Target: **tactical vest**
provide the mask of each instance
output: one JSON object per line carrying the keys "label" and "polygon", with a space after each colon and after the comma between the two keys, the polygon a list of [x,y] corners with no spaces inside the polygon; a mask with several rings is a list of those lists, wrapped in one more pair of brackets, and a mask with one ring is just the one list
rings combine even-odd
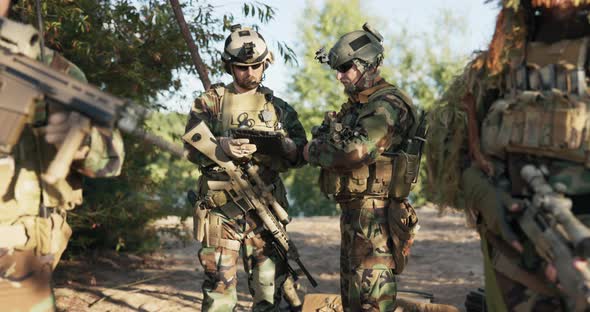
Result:
{"label": "tactical vest", "polygon": [[[389,149],[377,157],[375,162],[369,165],[364,165],[360,168],[345,172],[322,169],[320,173],[320,185],[322,193],[336,198],[343,197],[370,197],[403,199],[408,196],[412,185],[416,181],[418,164],[418,155],[409,154],[405,150],[407,139],[413,137],[417,127],[417,114],[410,98],[404,93],[393,85],[385,84],[382,88],[370,95],[368,101],[384,100],[389,101],[385,95],[391,94],[403,101],[414,122],[412,127],[401,141],[393,142]],[[362,107],[359,111],[345,114],[341,119],[342,124],[341,128],[353,128],[358,124],[360,117],[364,116]]]}
{"label": "tactical vest", "polygon": [[[230,91],[224,86],[217,86],[213,88],[218,106],[213,108],[214,118],[210,121],[213,134],[217,136],[231,136],[231,129],[248,129],[261,131],[286,133],[281,122],[281,110],[273,104],[272,90],[262,87],[254,94],[237,94]],[[225,206],[230,200],[223,187],[218,183],[208,181],[227,181],[227,175],[214,164],[202,169],[203,175],[199,182],[199,196],[209,198],[211,206],[217,207],[232,208]],[[258,172],[265,183],[274,185],[273,194],[284,208],[288,207],[285,188],[278,173],[270,168],[273,160],[269,155],[254,154],[252,162],[258,166]],[[231,217],[238,214],[237,209],[224,211],[227,216]]]}
{"label": "tactical vest", "polygon": [[506,96],[493,103],[488,111],[482,125],[481,144],[483,153],[503,159],[510,153],[526,154],[570,161],[590,167],[590,119],[590,100],[587,90],[585,69],[587,65],[588,37],[574,40],[564,40],[550,44],[535,42],[529,42],[526,47],[525,59],[518,67],[509,69],[506,77],[507,87]]}
{"label": "tactical vest", "polygon": [[216,129],[221,133],[228,134],[228,130],[240,128],[262,131],[284,132],[280,120],[280,116],[272,102],[272,92],[263,88],[261,92],[257,92],[253,94],[237,94],[232,92],[220,91],[215,90],[222,98],[221,115],[217,118],[220,119],[220,128]]}

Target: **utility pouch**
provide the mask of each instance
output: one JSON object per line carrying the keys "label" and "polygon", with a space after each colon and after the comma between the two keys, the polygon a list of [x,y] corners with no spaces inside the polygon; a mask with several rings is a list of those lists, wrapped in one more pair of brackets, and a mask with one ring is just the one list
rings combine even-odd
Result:
{"label": "utility pouch", "polygon": [[354,170],[347,176],[345,188],[348,193],[355,194],[364,193],[367,189],[369,174],[369,166],[363,166]]}
{"label": "utility pouch", "polygon": [[418,171],[419,156],[402,152],[393,158],[392,175],[392,179],[390,185],[389,196],[390,198],[401,199],[408,197],[413,183],[414,183],[417,177]]}
{"label": "utility pouch", "polygon": [[60,260],[61,256],[67,247],[68,241],[72,234],[72,229],[68,224],[64,215],[57,213],[52,213],[48,219],[50,220],[51,224],[51,244],[50,252],[54,257],[52,265],[53,269],[55,269]]}
{"label": "utility pouch", "polygon": [[323,169],[320,172],[319,183],[321,192],[326,195],[335,195],[341,192],[341,176],[336,172]]}
{"label": "utility pouch", "polygon": [[392,249],[392,253],[395,263],[395,267],[393,270],[395,274],[401,274],[405,268],[413,241],[415,234],[419,229],[417,216],[413,207],[406,201],[391,200],[390,204],[387,210],[387,219],[388,227],[393,244]]}

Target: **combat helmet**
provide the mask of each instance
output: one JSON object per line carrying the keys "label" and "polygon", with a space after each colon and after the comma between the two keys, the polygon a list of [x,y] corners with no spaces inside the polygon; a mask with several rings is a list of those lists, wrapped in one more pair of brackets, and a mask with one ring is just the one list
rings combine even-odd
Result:
{"label": "combat helmet", "polygon": [[330,50],[327,57],[327,61],[331,68],[338,70],[342,65],[346,66],[350,62],[356,60],[361,63],[356,65],[362,65],[361,71],[379,66],[383,58],[383,53],[384,49],[382,44],[383,36],[376,31],[367,23],[365,23],[362,30],[353,31],[342,36]]}
{"label": "combat helmet", "polygon": [[267,45],[263,37],[256,31],[248,27],[243,27],[239,24],[230,26],[231,33],[225,41],[224,50],[222,54],[222,59],[226,72],[231,74],[231,64],[237,65],[246,66],[273,62],[273,55],[268,49]]}

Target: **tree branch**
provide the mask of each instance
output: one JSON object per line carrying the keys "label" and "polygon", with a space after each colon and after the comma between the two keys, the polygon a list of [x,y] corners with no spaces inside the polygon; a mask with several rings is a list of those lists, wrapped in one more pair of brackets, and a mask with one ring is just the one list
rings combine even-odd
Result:
{"label": "tree branch", "polygon": [[177,21],[180,28],[182,34],[188,46],[190,54],[197,72],[205,90],[209,89],[211,85],[211,82],[208,76],[209,72],[207,67],[203,61],[200,55],[196,44],[190,33],[190,31],[186,22],[180,5],[178,0],[169,0],[174,12]]}

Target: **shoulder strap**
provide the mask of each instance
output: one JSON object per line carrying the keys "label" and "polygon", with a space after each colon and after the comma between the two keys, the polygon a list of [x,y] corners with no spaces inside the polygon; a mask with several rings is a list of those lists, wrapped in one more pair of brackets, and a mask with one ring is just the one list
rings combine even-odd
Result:
{"label": "shoulder strap", "polygon": [[413,135],[418,127],[418,114],[416,108],[415,108],[411,99],[407,94],[392,84],[388,83],[387,82],[387,86],[379,90],[372,94],[369,98],[370,101],[380,99],[382,99],[393,105],[395,100],[399,100],[404,103],[405,106],[412,119],[412,127],[408,133],[409,135]]}
{"label": "shoulder strap", "polygon": [[225,93],[225,85],[222,83],[218,83],[211,85],[211,87],[205,92],[215,97],[215,105],[212,107],[211,112],[213,116],[219,117],[223,104],[223,97]]}

